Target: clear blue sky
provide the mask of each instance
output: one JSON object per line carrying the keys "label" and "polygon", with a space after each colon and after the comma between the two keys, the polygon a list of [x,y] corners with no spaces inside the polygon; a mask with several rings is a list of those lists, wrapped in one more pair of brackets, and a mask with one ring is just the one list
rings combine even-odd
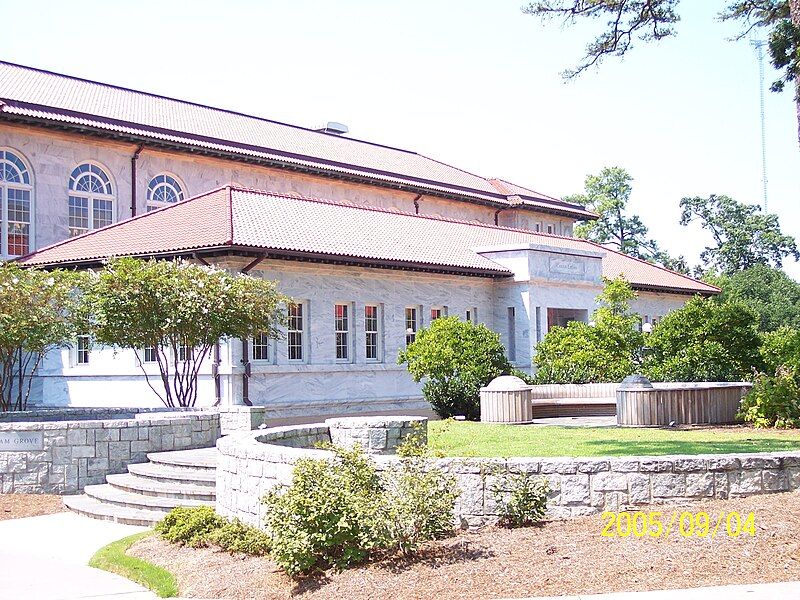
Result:
{"label": "clear blue sky", "polygon": [[[761,201],[761,175],[757,61],[748,43],[726,41],[739,29],[714,20],[725,0],[683,1],[678,38],[639,47],[623,61],[612,59],[574,83],[564,83],[558,73],[579,59],[593,28],[562,31],[554,24],[548,28],[520,12],[520,0],[378,2],[363,0],[183,2],[172,0],[41,2],[0,0],[0,55],[2,59],[308,126],[334,120],[346,123],[355,137],[411,149],[486,176],[499,176],[558,197],[581,191],[585,176],[612,164],[626,168],[635,178],[631,209],[641,215],[653,234],[669,251],[694,259],[708,240],[699,229],[678,226],[678,202],[682,196],[721,193],[753,204]],[[800,151],[791,93],[767,95],[769,193],[770,211],[778,213],[784,230],[800,239]],[[800,279],[800,265],[791,263],[786,271]]]}

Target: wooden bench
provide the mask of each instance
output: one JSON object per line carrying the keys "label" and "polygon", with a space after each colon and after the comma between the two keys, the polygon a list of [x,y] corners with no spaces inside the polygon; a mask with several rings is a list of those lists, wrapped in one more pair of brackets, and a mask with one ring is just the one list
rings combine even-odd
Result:
{"label": "wooden bench", "polygon": [[533,419],[552,417],[585,416],[614,416],[616,412],[616,392],[619,383],[600,383],[598,384],[552,384],[531,386],[532,394]]}

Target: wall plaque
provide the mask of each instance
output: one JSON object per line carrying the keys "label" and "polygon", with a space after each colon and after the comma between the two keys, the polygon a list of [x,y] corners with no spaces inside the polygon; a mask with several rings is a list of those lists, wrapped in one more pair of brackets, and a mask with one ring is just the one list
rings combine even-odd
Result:
{"label": "wall plaque", "polygon": [[585,266],[583,261],[560,257],[550,257],[549,267],[551,272],[564,274],[581,276],[585,274]]}
{"label": "wall plaque", "polygon": [[18,452],[43,450],[43,433],[40,431],[0,431],[0,452],[7,451],[13,451]]}

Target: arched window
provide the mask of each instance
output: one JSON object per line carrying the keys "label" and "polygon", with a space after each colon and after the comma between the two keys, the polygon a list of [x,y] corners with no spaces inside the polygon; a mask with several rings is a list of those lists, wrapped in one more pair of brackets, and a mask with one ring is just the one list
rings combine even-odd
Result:
{"label": "arched window", "polygon": [[20,256],[28,253],[31,248],[32,180],[30,172],[24,161],[12,151],[6,150],[0,150],[0,226],[0,255],[7,256]]}
{"label": "arched window", "polygon": [[179,181],[173,176],[166,174],[159,174],[150,181],[147,192],[147,212],[184,200],[184,191]]}
{"label": "arched window", "polygon": [[101,167],[90,163],[83,163],[72,171],[69,182],[69,236],[75,236],[111,224],[114,220],[114,201],[113,188],[109,177]]}

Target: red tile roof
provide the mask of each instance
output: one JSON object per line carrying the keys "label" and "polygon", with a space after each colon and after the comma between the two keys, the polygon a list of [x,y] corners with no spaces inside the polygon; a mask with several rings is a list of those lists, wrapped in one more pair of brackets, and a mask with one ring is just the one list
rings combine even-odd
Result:
{"label": "red tile roof", "polygon": [[529,244],[603,253],[603,274],[611,278],[623,274],[636,288],[712,294],[719,290],[713,286],[621,254],[585,240],[509,228],[397,212],[324,200],[230,187],[226,187],[53,245],[20,259],[22,264],[45,266],[91,264],[115,256],[161,256],[187,254],[193,251],[215,250],[262,251],[277,258],[295,257],[488,276],[509,276],[510,270],[474,252],[476,248]]}
{"label": "red tile roof", "polygon": [[[326,133],[234,112],[40,70],[0,61],[0,118],[20,119],[60,126],[85,127],[108,134],[173,145],[190,146],[211,152],[264,161],[268,163],[351,177],[437,194],[448,194],[500,207],[511,205],[506,193],[501,192],[487,179],[413,152]],[[578,219],[595,218],[594,214],[581,206],[563,202],[534,192],[524,206]]]}

